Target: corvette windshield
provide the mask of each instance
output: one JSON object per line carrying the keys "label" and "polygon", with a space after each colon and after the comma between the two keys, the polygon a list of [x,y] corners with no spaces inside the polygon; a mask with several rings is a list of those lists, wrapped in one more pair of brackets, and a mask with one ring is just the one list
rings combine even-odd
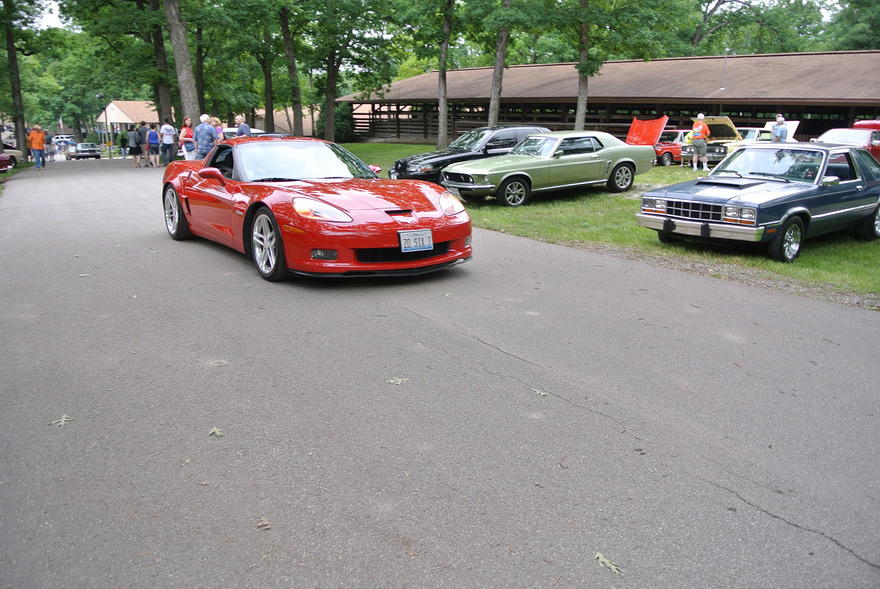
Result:
{"label": "corvette windshield", "polygon": [[539,156],[549,156],[552,152],[557,142],[556,137],[550,137],[530,136],[521,141],[511,152],[513,154]]}
{"label": "corvette windshield", "polygon": [[449,144],[448,148],[455,150],[468,151],[476,150],[483,141],[491,132],[490,130],[472,130],[462,135]]}
{"label": "corvette windshield", "polygon": [[745,148],[735,152],[712,172],[712,176],[729,174],[741,176],[764,177],[776,178],[782,181],[798,181],[815,182],[823,160],[823,152],[809,149],[793,149],[789,148],[775,149]]}
{"label": "corvette windshield", "polygon": [[235,157],[244,181],[273,181],[315,179],[326,179],[375,178],[376,174],[365,164],[355,156],[338,145],[316,141],[264,141],[248,143],[238,146]]}

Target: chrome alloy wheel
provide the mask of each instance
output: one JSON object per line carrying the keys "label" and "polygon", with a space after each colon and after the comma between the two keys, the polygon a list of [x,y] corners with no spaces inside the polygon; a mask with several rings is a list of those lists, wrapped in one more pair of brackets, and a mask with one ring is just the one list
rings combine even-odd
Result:
{"label": "chrome alloy wheel", "polygon": [[614,175],[614,181],[617,187],[623,190],[628,189],[633,180],[633,174],[631,169],[628,166],[624,165],[623,166],[619,166]]}
{"label": "chrome alloy wheel", "polygon": [[782,244],[783,254],[786,260],[792,260],[797,257],[802,243],[802,227],[798,224],[791,224],[787,229],[784,235]]}
{"label": "chrome alloy wheel", "polygon": [[524,203],[527,197],[528,190],[523,182],[518,180],[515,180],[508,183],[504,188],[503,200],[510,206],[518,206]]}
{"label": "chrome alloy wheel", "polygon": [[260,273],[264,275],[270,275],[275,270],[278,258],[278,238],[271,220],[267,214],[258,214],[253,226],[252,233],[252,237],[253,257]]}
{"label": "chrome alloy wheel", "polygon": [[180,220],[180,211],[178,199],[174,189],[169,187],[165,192],[164,201],[164,210],[166,227],[170,235],[174,235],[177,231]]}

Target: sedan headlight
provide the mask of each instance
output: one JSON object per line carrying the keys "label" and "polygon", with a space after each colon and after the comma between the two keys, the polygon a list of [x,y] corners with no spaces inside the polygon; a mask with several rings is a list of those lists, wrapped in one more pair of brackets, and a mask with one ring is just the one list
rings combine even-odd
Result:
{"label": "sedan headlight", "polygon": [[732,223],[752,225],[756,225],[756,209],[751,207],[725,206],[724,209],[724,221]]}
{"label": "sedan headlight", "polygon": [[407,171],[410,173],[426,173],[431,172],[435,170],[435,165],[428,163],[408,163],[407,166]]}
{"label": "sedan headlight", "polygon": [[662,213],[666,213],[667,203],[665,199],[648,197],[642,198],[642,210],[647,212]]}
{"label": "sedan headlight", "polygon": [[337,222],[351,222],[353,219],[344,211],[334,206],[324,202],[309,198],[301,197],[294,197],[292,201],[293,208],[297,214],[305,218],[322,221]]}
{"label": "sedan headlight", "polygon": [[439,197],[438,205],[441,211],[448,216],[453,216],[465,211],[465,208],[461,200],[447,190]]}

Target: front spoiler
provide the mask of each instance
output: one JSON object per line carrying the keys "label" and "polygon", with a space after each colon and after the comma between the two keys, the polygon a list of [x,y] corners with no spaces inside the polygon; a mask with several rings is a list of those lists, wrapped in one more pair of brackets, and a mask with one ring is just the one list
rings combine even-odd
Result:
{"label": "front spoiler", "polygon": [[638,213],[636,217],[638,225],[659,231],[667,234],[686,235],[704,239],[717,239],[750,242],[761,242],[764,238],[766,227],[750,227],[716,223],[700,222],[654,215]]}
{"label": "front spoiler", "polygon": [[464,263],[471,260],[470,256],[465,258],[461,258],[433,265],[414,268],[391,270],[355,270],[336,273],[329,273],[300,271],[293,269],[289,269],[290,274],[307,277],[347,278],[370,277],[395,277],[418,276],[438,271]]}

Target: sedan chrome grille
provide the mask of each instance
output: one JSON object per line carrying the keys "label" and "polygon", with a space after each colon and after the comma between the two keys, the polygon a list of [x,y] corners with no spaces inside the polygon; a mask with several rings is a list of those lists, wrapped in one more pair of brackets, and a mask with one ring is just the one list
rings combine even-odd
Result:
{"label": "sedan chrome grille", "polygon": [[714,204],[687,201],[671,200],[666,200],[666,211],[667,215],[682,218],[709,221],[721,221],[723,217],[723,206]]}

